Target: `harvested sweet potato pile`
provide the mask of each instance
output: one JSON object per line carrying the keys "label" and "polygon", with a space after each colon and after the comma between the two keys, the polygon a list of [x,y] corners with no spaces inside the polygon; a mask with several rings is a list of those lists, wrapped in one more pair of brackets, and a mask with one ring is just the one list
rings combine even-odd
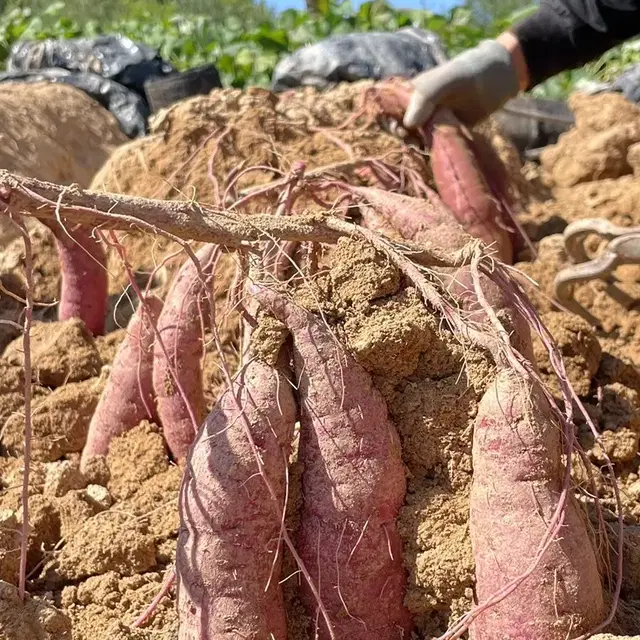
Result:
{"label": "harvested sweet potato pile", "polygon": [[[265,295],[250,286],[237,289],[239,268],[249,268],[234,251],[218,255],[213,278],[213,319],[203,314],[202,339],[188,357],[201,359],[206,420],[196,446],[212,452],[175,461],[163,438],[161,425],[145,419],[112,439],[107,454],[79,467],[91,423],[134,311],[130,283],[165,301],[187,256],[175,240],[133,229],[102,236],[108,255],[109,308],[104,335],[95,335],[79,320],[56,321],[56,306],[36,306],[32,342],[33,439],[27,585],[32,597],[24,609],[17,600],[24,444],[24,356],[18,330],[6,331],[0,363],[0,591],[0,627],[8,640],[21,638],[191,640],[232,620],[237,630],[251,634],[250,619],[292,640],[330,637],[325,612],[336,622],[337,637],[394,638],[384,624],[415,631],[421,639],[440,637],[492,590],[496,567],[478,571],[478,525],[485,531],[496,523],[478,517],[470,502],[488,490],[474,473],[474,456],[487,455],[479,439],[484,420],[493,419],[501,380],[516,385],[505,395],[518,398],[518,386],[490,345],[462,341],[444,322],[448,309],[429,302],[415,277],[364,237],[343,237],[312,252],[292,246],[281,262],[262,252],[264,266],[276,272]],[[264,90],[223,90],[176,105],[155,122],[150,137],[121,146],[94,177],[91,189],[224,208],[237,201],[239,213],[319,214],[333,207],[351,221],[407,242],[426,241],[454,252],[471,239],[436,213],[414,233],[371,215],[382,210],[373,197],[391,189],[426,200],[415,184],[436,188],[427,154],[398,140],[387,120],[362,109],[361,97],[371,83],[357,83],[319,95],[309,89],[276,97]],[[611,548],[616,549],[615,503],[610,483],[600,478],[610,458],[620,486],[625,528],[621,602],[609,633],[639,635],[640,463],[640,381],[636,311],[615,306],[599,283],[581,286],[577,297],[607,321],[601,331],[553,308],[538,292],[527,290],[558,345],[570,383],[601,435],[598,444],[582,416],[575,419],[578,438],[588,464],[574,459],[571,522],[585,514],[593,521],[579,533],[582,569],[594,591],[563,600],[568,619],[541,605],[532,615],[558,617],[555,639],[588,630],[604,619],[609,602],[601,595],[614,587],[615,552],[603,551],[589,475],[595,476]],[[539,253],[533,262],[527,248],[516,250],[517,267],[540,281],[543,292],[565,261],[557,233],[586,208],[621,224],[640,224],[640,207],[633,206],[637,111],[615,95],[572,99],[578,126],[544,154],[541,167],[520,167],[516,153],[490,124],[477,140],[497,150],[507,170],[513,208]],[[197,574],[222,575],[224,570],[182,553],[209,541],[225,559],[228,530],[244,531],[241,516],[225,498],[243,486],[245,520],[258,494],[271,533],[261,543],[261,564],[249,565],[271,582],[268,615],[246,608],[247,601],[228,599],[225,584],[216,586],[221,605],[200,616],[211,583]],[[548,398],[537,397],[535,418],[514,401],[522,423],[559,436],[544,444],[560,460],[559,419],[547,408],[565,392],[543,340],[533,332],[531,347]],[[48,304],[60,296],[60,276],[52,234],[40,224],[32,224],[34,298]],[[17,237],[0,252],[0,280],[15,297],[1,294],[1,318],[21,322],[25,290],[23,241]],[[221,363],[233,374],[250,364],[237,396],[251,417],[254,403],[266,402],[288,424],[278,431],[253,416],[248,427],[229,417],[238,411]],[[472,269],[436,266],[436,287],[455,276],[462,307],[482,324],[485,311],[475,300]],[[263,474],[275,474],[281,512],[268,513],[262,477],[233,460],[253,461],[245,427],[265,450]],[[140,628],[131,626],[158,593],[177,556],[178,581]],[[317,191],[302,190],[287,212],[285,196],[300,161]],[[197,489],[198,476],[215,488],[215,527],[204,512],[188,519],[208,494]],[[625,291],[633,293],[640,274],[627,267],[621,276]],[[492,615],[505,615],[519,598],[517,589]],[[558,547],[561,568],[572,566],[572,549]],[[314,182],[314,170],[328,166],[330,185]],[[297,546],[297,559],[279,527],[279,515]],[[483,289],[497,309],[496,293],[483,271]],[[558,151],[588,159],[573,169]],[[503,299],[500,321],[515,321]],[[482,638],[490,617],[470,630]],[[393,177],[419,175],[398,187]],[[285,458],[289,465],[286,485],[280,483]],[[527,335],[512,349],[526,352]],[[324,583],[338,586],[323,599]],[[535,421],[544,413],[553,427]],[[306,271],[301,281],[291,263]],[[336,432],[327,437],[325,418]],[[213,458],[220,467],[203,468]],[[195,252],[205,243],[190,242]]]}

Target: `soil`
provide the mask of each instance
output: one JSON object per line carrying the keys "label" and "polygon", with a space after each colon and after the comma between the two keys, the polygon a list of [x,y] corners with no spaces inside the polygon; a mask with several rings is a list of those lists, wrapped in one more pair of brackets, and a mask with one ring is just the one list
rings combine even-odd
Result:
{"label": "soil", "polygon": [[122,145],[128,138],[122,133],[116,120],[107,110],[80,90],[70,86],[53,83],[3,83],[0,87],[0,109],[3,115],[0,125],[0,168],[23,175],[61,184],[76,183],[83,187],[88,187],[93,177],[118,145]]}
{"label": "soil", "polygon": [[[37,225],[31,228],[36,266],[34,292],[40,303],[33,333],[34,438],[30,488],[29,591],[33,594],[24,608],[16,600],[21,499],[23,436],[23,376],[21,343],[9,332],[0,347],[0,533],[0,627],[8,640],[23,638],[85,640],[175,640],[178,634],[173,592],[163,599],[150,621],[139,630],[131,626],[160,589],[174,558],[178,526],[177,502],[181,468],[169,460],[158,427],[145,422],[112,443],[109,455],[81,474],[78,461],[89,422],[134,305],[121,295],[128,282],[122,263],[112,251],[109,265],[112,320],[106,337],[93,338],[77,322],[53,323],[60,278],[49,232]],[[494,369],[486,354],[463,347],[441,328],[440,320],[385,257],[352,239],[345,239],[325,255],[310,299],[302,289],[298,299],[325,312],[340,339],[371,374],[401,435],[408,482],[407,499],[398,519],[409,582],[406,603],[413,614],[419,639],[437,636],[473,603],[474,567],[468,530],[469,489],[472,476],[471,436],[478,403]],[[603,322],[600,328],[555,308],[548,299],[556,272],[567,264],[560,235],[567,222],[600,215],[620,225],[640,225],[640,192],[634,182],[640,174],[640,111],[616,95],[571,98],[578,126],[543,154],[541,166],[520,166],[516,153],[490,122],[482,128],[483,140],[498,150],[513,182],[516,209],[539,254],[535,259],[522,251],[517,268],[540,283],[541,292],[528,290],[562,352],[570,381],[601,432],[603,446],[614,464],[621,489],[625,522],[625,562],[621,608],[610,630],[618,640],[640,632],[640,369],[640,307],[627,309],[604,283],[592,282],[579,286],[575,297]],[[264,90],[221,90],[180,103],[156,117],[150,137],[120,146],[97,174],[91,188],[166,199],[191,199],[216,204],[232,170],[264,165],[288,173],[297,159],[307,162],[307,170],[337,162],[383,154],[391,166],[401,167],[402,144],[384,125],[363,115],[340,128],[360,108],[359,96],[369,83],[357,83],[321,95],[310,88],[276,97]],[[163,296],[185,254],[170,240],[131,232],[118,235],[141,286],[153,271],[152,290]],[[235,257],[226,256],[220,261],[216,295],[226,361],[236,367],[239,331],[236,313],[227,313],[226,294],[236,274]],[[22,241],[15,240],[0,253],[0,280],[18,298],[24,293]],[[285,582],[291,640],[309,640],[312,627],[296,599],[295,579]],[[205,364],[205,387],[210,408],[223,387],[217,353],[210,345]],[[597,477],[605,459],[583,423],[578,423],[579,440]],[[619,286],[631,298],[639,299],[640,266],[618,269]],[[274,176],[264,169],[240,177],[237,189],[246,190],[266,184]],[[558,393],[545,350],[536,338],[535,353],[542,377]],[[300,465],[294,460],[291,469],[290,524],[294,527]],[[356,184],[377,184],[376,175],[347,167],[339,175]],[[3,294],[0,311],[6,320],[20,318],[21,303]],[[432,180],[426,159],[418,152],[404,154],[428,184]],[[274,208],[276,192],[248,203],[246,213]],[[610,490],[599,484],[606,517],[615,537]],[[265,325],[263,335],[278,340],[278,326]],[[578,465],[573,473],[578,482],[587,476]],[[301,198],[300,209],[320,206]],[[285,574],[296,569],[287,556]],[[589,251],[600,250],[592,240]]]}

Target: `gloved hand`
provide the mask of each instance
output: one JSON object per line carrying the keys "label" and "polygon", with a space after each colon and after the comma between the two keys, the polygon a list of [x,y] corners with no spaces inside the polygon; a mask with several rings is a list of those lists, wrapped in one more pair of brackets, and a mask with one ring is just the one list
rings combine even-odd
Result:
{"label": "gloved hand", "polygon": [[466,126],[473,126],[490,115],[519,93],[519,77],[510,53],[504,46],[495,40],[485,40],[475,47],[466,51],[441,65],[418,75],[413,81],[415,89],[404,118],[404,126],[409,129],[421,126],[429,119],[436,107],[448,107]]}

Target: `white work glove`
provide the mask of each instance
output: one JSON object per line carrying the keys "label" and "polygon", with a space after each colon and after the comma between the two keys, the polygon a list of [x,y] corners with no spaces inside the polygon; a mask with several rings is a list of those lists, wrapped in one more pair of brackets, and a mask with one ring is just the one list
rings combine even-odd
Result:
{"label": "white work glove", "polygon": [[519,79],[509,51],[496,40],[485,40],[475,47],[466,51],[443,64],[420,74],[413,79],[414,91],[403,121],[406,128],[411,129],[421,126],[427,121],[437,107],[448,107],[465,125],[472,126],[483,120],[503,106],[508,100],[519,94]]}

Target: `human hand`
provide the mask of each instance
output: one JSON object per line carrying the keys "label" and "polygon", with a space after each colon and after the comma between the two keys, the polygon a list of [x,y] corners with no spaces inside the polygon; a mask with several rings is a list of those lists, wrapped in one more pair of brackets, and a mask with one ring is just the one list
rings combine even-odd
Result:
{"label": "human hand", "polygon": [[443,64],[419,75],[413,81],[414,89],[409,106],[404,117],[404,126],[409,129],[423,125],[430,117],[437,107],[448,107],[465,125],[472,126],[483,120],[497,110],[506,102],[518,94],[522,84],[521,71],[515,61],[513,51],[498,40],[485,40],[475,47],[466,51]]}

